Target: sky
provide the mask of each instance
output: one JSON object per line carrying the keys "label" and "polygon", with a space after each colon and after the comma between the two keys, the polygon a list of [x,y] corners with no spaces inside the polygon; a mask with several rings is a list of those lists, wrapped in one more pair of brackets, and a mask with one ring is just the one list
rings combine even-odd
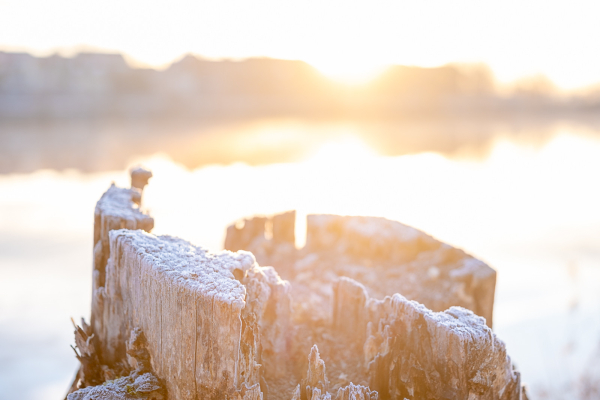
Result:
{"label": "sky", "polygon": [[561,1],[505,0],[501,1],[443,0],[384,1],[270,0],[239,1],[235,0],[203,1],[193,0],[0,0],[0,51],[27,51],[37,55],[47,55],[57,52],[66,56],[82,50],[123,52],[133,64],[163,67],[188,52],[210,58],[241,58],[261,56],[304,60],[331,77],[343,79],[368,79],[390,64],[437,66],[449,63],[484,63],[490,66],[500,82],[510,82],[519,78],[545,75],[560,87],[570,89],[600,83],[600,56],[597,50],[600,46],[600,2],[579,0]]}

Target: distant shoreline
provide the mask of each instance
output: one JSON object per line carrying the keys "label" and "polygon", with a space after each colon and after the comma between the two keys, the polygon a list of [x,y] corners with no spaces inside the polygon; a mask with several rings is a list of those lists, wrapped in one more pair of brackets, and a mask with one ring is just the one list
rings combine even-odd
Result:
{"label": "distant shoreline", "polygon": [[332,118],[381,118],[432,117],[453,115],[472,118],[476,116],[503,117],[517,115],[566,116],[591,114],[600,112],[600,91],[591,90],[584,94],[560,92],[548,81],[540,79],[524,83],[507,92],[500,89],[491,71],[484,66],[461,67],[454,65],[432,68],[391,66],[378,77],[366,84],[348,85],[331,80],[305,62],[262,58],[239,61],[213,61],[187,56],[163,71],[131,68],[120,54],[83,53],[71,58],[56,56],[37,58],[25,53],[0,53],[0,119],[133,118],[244,118],[267,117]]}

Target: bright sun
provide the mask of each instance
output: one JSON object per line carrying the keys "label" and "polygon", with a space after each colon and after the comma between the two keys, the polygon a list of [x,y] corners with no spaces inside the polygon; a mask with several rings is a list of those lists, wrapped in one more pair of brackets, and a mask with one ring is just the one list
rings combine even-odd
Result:
{"label": "bright sun", "polygon": [[356,60],[329,60],[310,62],[308,62],[329,78],[347,84],[353,84],[357,85],[367,83],[380,75],[388,66],[386,65],[370,63],[366,61],[361,62]]}

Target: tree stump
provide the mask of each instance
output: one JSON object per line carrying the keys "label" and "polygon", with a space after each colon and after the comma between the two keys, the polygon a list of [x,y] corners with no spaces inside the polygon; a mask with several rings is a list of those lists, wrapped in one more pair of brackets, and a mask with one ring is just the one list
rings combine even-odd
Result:
{"label": "tree stump", "polygon": [[129,399],[338,400],[434,399],[461,400],[522,400],[527,398],[503,344],[490,329],[496,273],[484,263],[413,228],[381,218],[345,217],[327,215],[309,216],[306,248],[298,250],[294,245],[294,213],[250,219],[227,228],[226,247],[233,250],[213,254],[180,238],[152,235],[153,219],[140,209],[142,184],[140,188],[122,189],[111,186],[98,203],[95,214],[94,287],[91,324],[76,328],[76,353],[83,365],[68,400]]}

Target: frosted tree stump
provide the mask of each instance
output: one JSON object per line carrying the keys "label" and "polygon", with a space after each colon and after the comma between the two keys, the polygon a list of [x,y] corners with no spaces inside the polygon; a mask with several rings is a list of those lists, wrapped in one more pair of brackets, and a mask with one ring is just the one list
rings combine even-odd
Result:
{"label": "frosted tree stump", "polygon": [[[122,189],[111,186],[96,206],[92,322],[75,328],[76,355],[82,366],[67,400],[213,400],[405,400],[526,400],[525,392],[503,344],[490,329],[496,273],[480,261],[413,228],[380,218],[309,216],[306,248],[298,250],[294,244],[294,213],[249,219],[227,229],[226,247],[235,250],[213,254],[180,238],[151,235],[153,220],[140,209],[142,183],[138,188]],[[271,262],[275,267],[259,266]]]}

